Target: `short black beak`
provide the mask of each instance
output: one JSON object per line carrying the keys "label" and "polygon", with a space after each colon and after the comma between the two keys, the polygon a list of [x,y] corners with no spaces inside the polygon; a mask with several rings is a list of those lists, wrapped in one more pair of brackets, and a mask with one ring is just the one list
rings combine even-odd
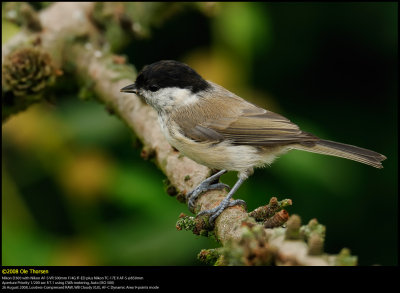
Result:
{"label": "short black beak", "polygon": [[133,93],[137,94],[137,89],[136,84],[132,84],[130,85],[129,85],[121,89],[120,88],[120,92]]}

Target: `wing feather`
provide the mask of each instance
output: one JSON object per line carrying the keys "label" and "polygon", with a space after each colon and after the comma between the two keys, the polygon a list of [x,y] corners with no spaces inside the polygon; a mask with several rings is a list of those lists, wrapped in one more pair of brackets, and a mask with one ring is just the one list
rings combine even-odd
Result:
{"label": "wing feather", "polygon": [[[185,136],[197,141],[219,141],[228,140],[233,144],[237,144],[261,146],[296,143],[309,144],[320,139],[308,133],[301,131],[298,126],[286,118],[278,114],[261,108],[244,100],[223,88],[214,84],[214,86],[217,90],[213,92],[213,97],[205,95],[194,104],[179,107],[173,114],[172,120],[176,122]],[[218,97],[214,96],[217,92]]]}

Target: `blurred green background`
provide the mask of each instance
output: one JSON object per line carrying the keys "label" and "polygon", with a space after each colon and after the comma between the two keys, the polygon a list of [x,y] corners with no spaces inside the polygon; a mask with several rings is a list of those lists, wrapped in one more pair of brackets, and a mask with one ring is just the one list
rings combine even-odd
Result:
{"label": "blurred green background", "polygon": [[[134,40],[121,51],[139,71],[143,66],[162,59],[175,59],[188,63],[204,77],[221,85],[260,106],[284,115],[303,129],[320,137],[371,149],[388,156],[381,170],[347,160],[297,151],[293,151],[279,158],[270,168],[258,170],[237,192],[236,197],[247,200],[249,211],[265,203],[273,196],[292,199],[294,204],[288,212],[300,215],[304,224],[314,217],[327,227],[325,252],[338,253],[342,247],[350,247],[352,254],[359,256],[359,265],[397,265],[398,239],[398,155],[397,102],[398,60],[397,3],[207,3],[200,10],[194,5],[183,5],[180,11],[162,24],[152,28],[150,37]],[[125,124],[107,112],[105,106],[93,100],[85,101],[78,99],[78,89],[73,85],[70,90],[58,92],[55,102],[36,105],[10,119],[2,128],[2,265],[202,265],[195,257],[201,249],[219,246],[215,241],[175,229],[176,220],[181,212],[189,213],[185,205],[166,195],[163,188],[164,175],[154,164],[140,158],[140,144]],[[3,44],[20,29],[2,18]],[[223,176],[222,181],[232,185],[237,177],[233,172]]]}

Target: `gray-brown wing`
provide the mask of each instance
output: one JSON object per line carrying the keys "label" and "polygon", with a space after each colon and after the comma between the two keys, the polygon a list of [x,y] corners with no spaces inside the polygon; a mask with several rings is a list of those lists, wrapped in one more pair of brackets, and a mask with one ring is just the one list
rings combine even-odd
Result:
{"label": "gray-brown wing", "polygon": [[307,144],[320,139],[311,134],[301,131],[297,125],[280,115],[263,109],[245,101],[229,92],[232,96],[223,95],[216,99],[215,97],[202,99],[198,104],[179,109],[175,114],[179,116],[179,119],[174,119],[181,128],[182,133],[194,140],[199,141],[220,141],[228,139],[234,144],[238,144],[260,146],[295,143],[302,143]]}

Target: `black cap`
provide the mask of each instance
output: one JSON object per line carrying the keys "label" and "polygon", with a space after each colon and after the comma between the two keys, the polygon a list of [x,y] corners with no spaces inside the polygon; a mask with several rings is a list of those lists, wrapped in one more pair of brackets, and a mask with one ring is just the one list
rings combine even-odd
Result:
{"label": "black cap", "polygon": [[163,60],[144,67],[137,77],[135,84],[136,89],[141,89],[141,88],[152,91],[156,91],[161,88],[174,87],[189,89],[195,93],[207,89],[209,85],[198,73],[186,64],[172,60]]}

